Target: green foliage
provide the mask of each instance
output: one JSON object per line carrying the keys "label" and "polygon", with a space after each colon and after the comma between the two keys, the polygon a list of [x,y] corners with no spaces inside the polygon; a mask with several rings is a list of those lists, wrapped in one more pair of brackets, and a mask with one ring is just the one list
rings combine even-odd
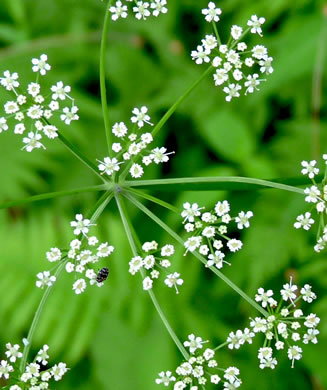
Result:
{"label": "green foliage", "polygon": [[[177,153],[165,170],[154,169],[147,178],[198,176],[253,176],[264,179],[299,176],[300,160],[314,158],[326,149],[326,73],[323,79],[319,142],[319,152],[314,145],[311,100],[312,76],[316,64],[321,32],[326,21],[322,16],[321,3],[304,0],[296,2],[275,1],[225,0],[220,5],[224,12],[220,29],[223,37],[227,36],[231,24],[243,24],[252,13],[266,16],[265,43],[273,54],[275,72],[256,95],[243,97],[227,106],[210,76],[189,96],[163,129],[159,139]],[[117,248],[110,260],[110,275],[104,289],[90,289],[85,295],[75,296],[71,290],[72,278],[69,274],[55,286],[35,336],[35,350],[44,343],[50,344],[51,358],[64,360],[72,369],[66,380],[55,386],[59,389],[155,389],[154,380],[159,370],[174,368],[181,358],[156,315],[149,299],[141,289],[141,279],[128,275],[128,263],[131,253],[115,207],[110,205],[98,222],[98,233]],[[98,0],[73,1],[5,0],[0,9],[0,74],[5,70],[18,71],[26,84],[31,80],[30,59],[46,51],[53,69],[49,74],[48,84],[61,80],[71,86],[78,106],[81,120],[63,132],[93,161],[106,155],[106,150],[98,83],[98,61],[100,33],[105,5]],[[109,29],[108,70],[108,87],[111,121],[128,120],[132,107],[147,104],[155,123],[200,74],[201,70],[191,61],[189,53],[209,29],[199,12],[208,2],[188,0],[171,2],[169,13],[157,20],[138,22],[130,19],[111,24]],[[161,192],[157,188],[152,194],[180,207],[184,201],[195,201],[210,208],[217,200],[229,197],[235,212],[252,208],[255,216],[250,230],[241,235],[245,249],[228,259],[233,265],[223,272],[251,296],[260,285],[278,291],[291,270],[299,283],[311,283],[320,300],[312,309],[323,318],[327,310],[326,289],[327,255],[313,253],[314,234],[296,231],[292,226],[297,215],[306,209],[302,196],[274,190],[252,191],[231,191]],[[27,210],[21,206],[0,212],[1,273],[0,294],[1,346],[10,341],[18,342],[25,336],[42,293],[34,287],[36,273],[46,268],[45,251],[56,245],[66,247],[71,237],[69,222],[75,213],[90,209],[97,199],[95,192],[35,203]],[[173,291],[157,291],[158,298],[179,337],[184,340],[191,331],[216,343],[224,341],[228,332],[246,325],[255,312],[232,292],[222,281],[208,272],[196,259],[183,255],[183,248],[179,247],[174,262],[186,281],[177,297]],[[0,134],[1,202],[37,194],[100,184],[99,180],[58,142],[48,142],[47,151],[21,152],[20,138],[8,133]],[[235,354],[221,352],[218,357],[221,367],[240,362],[244,382],[242,388],[299,389],[323,388],[327,386],[327,376],[323,358],[327,345],[327,327],[322,320],[320,344],[304,348],[303,359],[290,376],[288,359],[281,359],[274,373],[262,372],[258,367],[255,345]],[[127,209],[142,240],[155,239],[166,244],[170,238],[128,203]],[[147,206],[166,221],[169,226],[181,232],[180,217],[145,201]]]}

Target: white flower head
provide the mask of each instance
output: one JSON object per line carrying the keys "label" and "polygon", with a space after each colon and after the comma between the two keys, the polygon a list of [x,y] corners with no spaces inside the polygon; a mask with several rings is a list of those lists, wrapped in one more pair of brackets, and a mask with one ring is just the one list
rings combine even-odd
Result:
{"label": "white flower head", "polygon": [[297,218],[297,222],[294,223],[294,227],[297,229],[301,228],[301,227],[305,230],[309,230],[312,224],[315,222],[313,218],[311,218],[311,213],[309,212],[307,212],[303,215],[299,215]]}
{"label": "white flower head", "polygon": [[144,171],[142,166],[136,163],[134,163],[131,167],[129,171],[129,172],[133,178],[139,178],[143,175]]}
{"label": "white flower head", "polygon": [[100,174],[102,174],[106,173],[109,177],[110,176],[115,172],[120,170],[120,166],[119,165],[123,163],[118,161],[116,158],[105,157],[103,161],[98,160],[99,163],[98,168],[102,173]]}
{"label": "white flower head", "polygon": [[133,12],[135,13],[135,17],[139,20],[141,19],[145,20],[147,17],[151,15],[150,11],[148,10],[149,6],[149,2],[137,1],[136,4],[137,5],[133,7]]}
{"label": "white flower head", "polygon": [[78,120],[79,118],[78,114],[77,116],[78,108],[77,106],[72,106],[71,108],[67,107],[66,106],[63,110],[63,114],[60,115],[60,119],[65,122],[66,125],[70,125],[72,121]]}
{"label": "white flower head", "polygon": [[262,32],[261,25],[264,24],[265,20],[265,18],[263,17],[259,17],[258,19],[257,15],[252,15],[250,20],[247,23],[248,26],[251,27],[251,33],[256,34],[254,33],[258,33],[261,37],[262,36]]}
{"label": "white flower head", "polygon": [[182,344],[186,347],[188,347],[191,354],[195,354],[194,353],[197,349],[201,349],[203,348],[203,344],[207,342],[205,341],[203,341],[201,337],[197,337],[193,334],[190,334],[188,337],[188,341],[186,341]]}
{"label": "white flower head", "polygon": [[127,10],[128,12],[128,8],[125,4],[124,6],[121,1],[117,1],[115,4],[115,6],[111,6],[109,9],[109,10],[111,13],[112,14],[111,19],[115,21],[119,19],[120,17],[122,18],[126,18],[128,15]]}
{"label": "white flower head", "polygon": [[217,22],[220,20],[219,15],[221,15],[222,12],[220,8],[217,8],[214,2],[209,2],[208,7],[207,9],[202,9],[202,14],[205,15],[205,20],[210,23],[211,21]]}
{"label": "white flower head", "polygon": [[84,292],[86,288],[86,284],[85,279],[82,278],[77,280],[76,281],[73,285],[73,290],[74,290],[76,294],[80,294]]}
{"label": "white flower head", "polygon": [[92,225],[89,219],[85,219],[82,214],[76,214],[75,219],[75,221],[70,222],[70,226],[73,227],[74,227],[74,235],[78,235],[82,233],[84,235],[86,235],[88,232],[90,227],[95,225],[93,223]]}
{"label": "white flower head", "polygon": [[51,276],[49,271],[43,271],[45,272],[41,272],[36,275],[39,280],[36,281],[36,286],[39,288],[43,288],[46,286],[52,286],[55,281],[56,281],[56,277],[53,275]]}
{"label": "white flower head", "polygon": [[43,77],[46,73],[46,72],[50,70],[51,68],[51,67],[47,62],[48,58],[46,54],[42,54],[40,57],[40,59],[33,58],[32,61],[33,66],[32,68],[33,72],[39,72]]}

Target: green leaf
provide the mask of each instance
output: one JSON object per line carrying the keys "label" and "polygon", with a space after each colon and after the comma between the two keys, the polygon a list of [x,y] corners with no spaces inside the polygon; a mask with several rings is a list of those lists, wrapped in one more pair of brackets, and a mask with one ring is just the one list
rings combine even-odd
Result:
{"label": "green leaf", "polygon": [[206,142],[209,148],[214,151],[219,155],[231,161],[241,163],[250,158],[254,151],[255,147],[255,142],[249,128],[241,118],[231,111],[227,109],[218,111],[216,110],[206,115],[206,118],[198,122],[199,130],[200,128],[199,134]]}

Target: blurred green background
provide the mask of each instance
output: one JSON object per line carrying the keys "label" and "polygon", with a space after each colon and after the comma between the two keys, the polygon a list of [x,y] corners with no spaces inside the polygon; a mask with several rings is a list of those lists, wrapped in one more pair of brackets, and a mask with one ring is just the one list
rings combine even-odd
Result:
{"label": "blurred green background", "polygon": [[[265,17],[264,39],[251,35],[251,44],[265,43],[274,59],[274,72],[258,93],[225,104],[223,94],[209,77],[196,89],[164,127],[157,142],[177,152],[170,163],[148,169],[144,178],[222,175],[233,175],[270,178],[299,176],[301,160],[315,158],[326,151],[327,141],[326,70],[326,19],[322,11],[325,2],[304,0],[288,1],[221,0],[218,5],[224,11],[219,26],[223,40],[228,38],[231,24],[245,25],[252,13]],[[80,297],[71,292],[72,276],[67,274],[58,281],[38,328],[33,347],[35,351],[45,343],[49,344],[53,363],[61,359],[72,369],[63,381],[55,384],[55,389],[151,390],[159,387],[153,383],[159,371],[175,369],[181,357],[160,321],[147,295],[141,288],[141,279],[128,274],[128,262],[131,256],[116,208],[111,204],[98,222],[97,230],[100,237],[114,245],[116,250],[109,260],[110,276],[103,289],[90,289]],[[304,346],[303,358],[292,371],[284,350],[277,355],[279,363],[274,371],[260,371],[256,354],[262,339],[236,352],[222,351],[217,355],[220,367],[240,366],[244,389],[327,389],[327,375],[325,359],[327,343],[326,311],[327,253],[316,254],[313,250],[314,232],[296,231],[292,226],[297,215],[307,210],[302,196],[270,190],[252,192],[226,192],[158,193],[153,194],[181,208],[184,201],[195,201],[210,208],[220,199],[229,198],[234,212],[251,209],[254,213],[250,229],[241,234],[245,249],[228,258],[233,267],[224,267],[224,273],[253,297],[258,287],[273,288],[277,293],[291,273],[298,284],[310,283],[319,298],[308,310],[317,312],[321,319],[319,345]],[[0,0],[0,73],[8,69],[19,72],[21,82],[33,81],[30,58],[46,53],[53,68],[43,83],[50,85],[60,80],[71,86],[81,119],[63,130],[65,136],[80,147],[93,161],[106,155],[105,139],[99,95],[98,70],[99,44],[105,4],[99,0]],[[147,104],[154,124],[205,68],[191,62],[190,53],[210,29],[200,12],[209,3],[203,0],[169,0],[169,14],[138,23],[133,17],[110,24],[109,47],[107,52],[109,101],[112,121],[128,121],[132,108]],[[53,246],[66,247],[71,237],[69,222],[77,211],[87,213],[99,195],[92,193],[33,203],[27,207],[17,207],[0,211],[1,280],[0,285],[0,360],[4,357],[5,342],[19,342],[27,333],[31,320],[42,294],[34,285],[36,273],[48,268],[44,253]],[[182,257],[183,249],[179,248],[173,262],[185,280],[178,296],[161,285],[155,292],[178,336],[184,341],[191,332],[210,340],[213,346],[223,342],[230,331],[245,327],[256,312],[221,281],[190,256]],[[46,151],[21,152],[21,139],[9,131],[0,135],[1,202],[44,192],[57,191],[97,184],[98,180],[57,141],[48,142]],[[169,237],[132,207],[127,206],[142,241],[156,239],[162,244],[170,242]],[[178,232],[182,234],[181,218],[156,207],[148,206]],[[7,96],[1,89],[2,104]],[[312,94],[313,79],[318,81]]]}

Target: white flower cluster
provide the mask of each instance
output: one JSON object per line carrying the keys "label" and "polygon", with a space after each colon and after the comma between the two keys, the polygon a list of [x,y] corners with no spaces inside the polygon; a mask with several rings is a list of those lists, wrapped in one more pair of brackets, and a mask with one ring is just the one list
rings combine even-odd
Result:
{"label": "white flower cluster", "polygon": [[[40,75],[44,76],[51,68],[47,61],[47,55],[42,54],[40,59],[32,58],[32,70],[37,73],[35,82],[32,82],[27,85],[26,92],[20,89],[19,77],[17,72],[11,73],[7,70],[0,79],[1,85],[8,91],[12,92],[14,96],[14,100],[8,100],[4,105],[5,116],[0,117],[0,133],[7,130],[11,126],[15,134],[23,135],[28,127],[29,130],[27,136],[23,137],[23,143],[25,144],[22,149],[30,152],[35,149],[46,148],[41,141],[43,135],[50,139],[58,138],[58,128],[48,122],[56,112],[60,114],[60,118],[66,125],[70,125],[71,122],[79,119],[77,114],[79,108],[74,104],[74,100],[69,94],[71,90],[70,86],[65,86],[61,80],[50,88],[50,93],[41,94],[41,86],[39,82]],[[71,106],[65,105],[62,109],[59,105],[67,99],[71,100]]]}
{"label": "white flower cluster", "polygon": [[[136,19],[141,20],[146,20],[151,14],[157,18],[161,13],[165,15],[168,11],[167,6],[167,0],[150,0],[150,2],[144,1],[125,0],[127,4],[129,1],[134,3],[132,10],[135,15]],[[111,19],[115,21],[121,18],[127,18],[128,14],[128,6],[124,2],[119,0],[114,5],[109,8],[111,14]]]}
{"label": "white flower cluster", "polygon": [[[324,221],[325,220],[324,216],[327,212],[327,187],[325,178],[319,185],[316,182],[315,178],[319,173],[319,168],[316,167],[317,163],[316,159],[311,161],[302,161],[301,165],[302,167],[301,173],[309,177],[312,181],[313,185],[304,189],[305,201],[313,204],[316,211],[319,222],[319,226],[317,236],[318,238],[313,250],[319,252],[326,248],[327,240],[327,226]],[[305,230],[309,230],[315,221],[312,217],[311,212],[306,212],[297,217],[294,226],[297,229],[303,228]],[[323,154],[323,160],[327,166],[327,154]]]}
{"label": "white flower cluster", "polygon": [[[289,283],[284,284],[280,292],[281,296],[279,305],[273,297],[274,293],[271,289],[266,291],[260,287],[255,297],[256,301],[261,303],[261,306],[267,309],[270,315],[266,318],[258,317],[251,319],[250,326],[253,330],[245,329],[243,333],[240,329],[235,333],[231,333],[227,340],[229,349],[237,349],[245,342],[244,338],[250,343],[252,343],[252,338],[258,333],[263,333],[265,336],[264,346],[259,349],[258,357],[260,361],[259,365],[261,369],[268,368],[274,369],[277,364],[277,360],[273,355],[273,346],[278,350],[284,349],[286,344],[288,348],[288,357],[292,362],[292,369],[295,361],[301,359],[302,355],[302,348],[294,344],[301,341],[305,344],[311,342],[315,344],[318,342],[317,337],[319,332],[316,328],[320,320],[314,313],[304,316],[303,311],[295,306],[301,299],[309,304],[317,297],[312,291],[310,285],[305,284],[297,295],[298,287],[292,283],[292,278]],[[287,303],[286,307],[281,306],[283,302]]]}
{"label": "white flower cluster", "polygon": [[[216,86],[225,85],[223,90],[226,94],[226,101],[229,102],[234,98],[240,96],[240,90],[245,89],[245,95],[259,89],[258,87],[261,82],[267,80],[260,78],[260,74],[270,75],[273,71],[272,63],[273,58],[268,55],[267,47],[260,45],[256,45],[251,50],[243,40],[244,36],[249,32],[262,36],[262,31],[261,26],[266,20],[262,17],[259,18],[253,14],[247,24],[248,28],[244,29],[240,26],[234,24],[231,28],[231,35],[227,44],[221,44],[216,28],[214,30],[216,35],[207,35],[202,40],[202,44],[197,46],[197,49],[191,52],[192,59],[198,64],[209,63],[216,69],[213,77]],[[219,15],[223,12],[212,2],[210,2],[207,9],[203,9],[202,12],[205,16],[206,21],[214,23],[219,21]]]}
{"label": "white flower cluster", "polygon": [[[188,360],[184,361],[176,370],[176,377],[169,371],[159,373],[159,378],[156,379],[156,383],[168,386],[174,384],[173,390],[182,390],[187,388],[191,390],[198,390],[208,383],[215,384],[222,382],[224,389],[236,389],[243,383],[239,377],[239,369],[235,367],[229,367],[226,369],[218,368],[218,364],[215,358],[215,350],[206,348],[202,354],[199,350],[203,349],[203,345],[207,341],[203,341],[201,337],[197,337],[193,334],[188,336],[188,340],[184,342],[184,346],[189,348],[191,356]],[[216,372],[223,372],[223,377],[219,376]]]}
{"label": "white flower cluster", "polygon": [[129,263],[129,271],[133,276],[141,269],[150,274],[143,279],[143,289],[148,290],[152,289],[154,280],[159,278],[161,270],[166,274],[164,282],[169,288],[175,287],[176,293],[179,293],[178,286],[181,286],[184,282],[179,273],[175,272],[169,274],[168,270],[171,266],[171,262],[166,258],[171,256],[174,254],[175,250],[174,246],[170,244],[165,245],[160,249],[156,241],[149,242],[145,242],[142,246],[144,253],[143,257],[139,256],[133,257]]}
{"label": "white flower cluster", "polygon": [[[65,363],[60,362],[52,367],[45,369],[48,364],[49,357],[48,352],[49,348],[48,345],[44,345],[36,355],[32,363],[27,364],[25,370],[26,371],[19,376],[15,375],[15,379],[16,384],[7,387],[10,390],[22,390],[28,387],[29,388],[35,390],[49,389],[49,381],[53,379],[57,381],[61,380],[63,376],[68,370]],[[19,351],[20,345],[16,344],[11,346],[11,343],[7,343],[6,346],[7,350],[5,353],[8,360],[1,360],[0,365],[0,377],[8,380],[14,371],[14,366],[9,363],[14,363],[24,355]]]}
{"label": "white flower cluster", "polygon": [[[131,166],[129,170],[130,175],[134,178],[140,178],[144,172],[143,166],[135,162],[138,158],[142,157],[142,163],[147,166],[154,162],[156,164],[167,162],[169,159],[169,155],[175,153],[173,152],[168,153],[165,147],[159,147],[149,150],[147,146],[153,142],[153,138],[150,132],[139,134],[140,129],[146,124],[151,125],[150,118],[148,114],[148,109],[145,105],[140,108],[134,108],[132,112],[131,122],[134,123],[134,130],[127,137],[128,129],[124,122],[114,123],[112,130],[113,135],[121,140],[112,144],[112,149],[118,156],[113,158],[105,157],[103,161],[98,160],[99,164],[98,167],[102,174],[106,174],[110,176],[115,172],[120,171],[120,165],[125,161],[129,161]],[[119,157],[122,157],[123,161],[119,162]]]}
{"label": "white flower cluster", "polygon": [[183,205],[184,209],[181,214],[184,219],[184,227],[187,232],[192,232],[192,237],[188,238],[184,245],[186,249],[186,253],[198,250],[200,254],[208,257],[207,267],[215,266],[216,268],[221,269],[225,263],[229,264],[224,259],[225,255],[222,251],[224,245],[222,239],[228,242],[226,245],[231,252],[235,252],[241,249],[242,245],[242,241],[227,237],[227,226],[232,221],[237,222],[237,228],[241,230],[250,226],[249,220],[253,215],[252,211],[241,211],[236,218],[232,218],[229,213],[231,208],[227,200],[217,202],[215,209],[209,212],[200,212],[204,207],[199,207],[197,203],[191,204],[187,202]]}
{"label": "white flower cluster", "polygon": [[[94,226],[89,220],[84,218],[82,214],[76,214],[76,220],[71,222],[71,225],[74,229],[75,236],[84,235],[81,239],[76,238],[71,241],[69,250],[61,250],[58,248],[52,248],[46,254],[47,260],[52,263],[56,263],[56,269],[59,265],[61,261],[65,262],[65,268],[68,273],[74,272],[80,275],[85,274],[73,283],[73,289],[76,294],[80,294],[86,290],[88,280],[90,285],[96,284],[98,287],[102,287],[104,281],[108,274],[108,268],[103,268],[97,274],[93,268],[93,265],[99,262],[102,258],[106,258],[114,251],[114,247],[105,242],[99,244],[99,239],[95,236],[87,236],[90,227]],[[51,286],[56,280],[55,276],[51,276],[50,271],[45,271],[37,274],[36,286],[40,288],[47,286]]]}

